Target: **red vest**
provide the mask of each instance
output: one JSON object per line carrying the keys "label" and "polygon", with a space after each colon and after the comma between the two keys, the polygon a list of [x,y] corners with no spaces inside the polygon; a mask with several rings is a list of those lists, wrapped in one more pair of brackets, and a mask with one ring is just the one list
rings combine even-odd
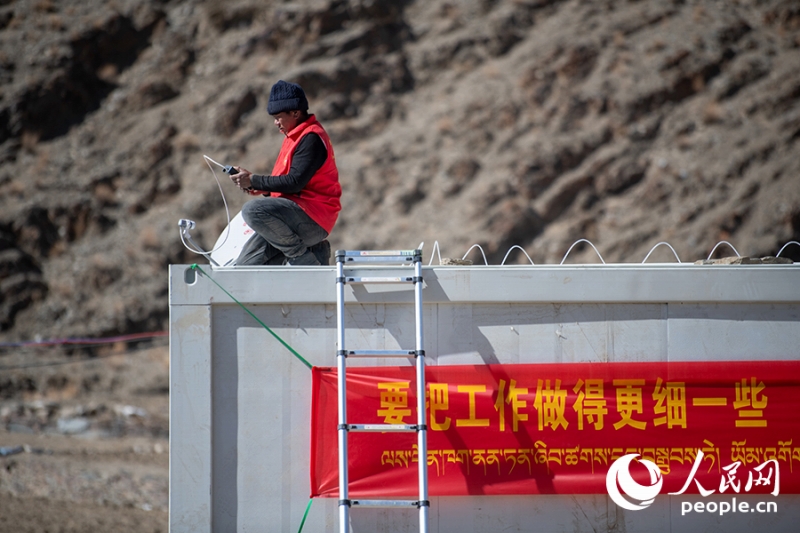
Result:
{"label": "red vest", "polygon": [[285,138],[273,169],[271,175],[275,176],[288,174],[291,167],[292,157],[297,146],[303,137],[310,133],[315,133],[321,138],[325,145],[327,152],[327,158],[323,164],[312,177],[304,189],[296,194],[271,192],[271,196],[278,197],[284,197],[295,202],[316,222],[330,234],[337,220],[341,206],[340,201],[341,191],[333,148],[328,135],[313,114],[308,119],[293,129]]}

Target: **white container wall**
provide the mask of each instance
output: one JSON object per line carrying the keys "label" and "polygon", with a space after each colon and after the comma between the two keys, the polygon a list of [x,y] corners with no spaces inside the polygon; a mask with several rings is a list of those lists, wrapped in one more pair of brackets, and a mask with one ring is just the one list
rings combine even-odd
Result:
{"label": "white container wall", "polygon": [[[311,371],[242,308],[233,297],[314,366],[336,366],[335,267],[254,267],[193,270],[189,265],[172,265],[170,269],[170,525],[171,533],[297,531],[309,500],[310,405]],[[800,360],[800,265],[706,266],[683,264],[636,265],[424,267],[424,327],[428,365],[660,361]],[[430,531],[436,533],[534,532],[795,532],[800,524],[800,496],[780,494],[777,513],[681,516],[681,501],[700,500],[698,496],[661,496],[645,511],[628,511],[617,507],[606,495],[431,497]],[[414,345],[413,286],[346,286],[347,349],[399,349]],[[418,511],[352,509],[351,524],[353,532],[417,532]],[[338,532],[337,499],[314,499],[303,532]],[[347,365],[410,365],[414,363],[395,359],[388,361],[357,360]],[[388,267],[360,267],[366,277]],[[756,501],[764,497],[741,495],[739,501]]]}

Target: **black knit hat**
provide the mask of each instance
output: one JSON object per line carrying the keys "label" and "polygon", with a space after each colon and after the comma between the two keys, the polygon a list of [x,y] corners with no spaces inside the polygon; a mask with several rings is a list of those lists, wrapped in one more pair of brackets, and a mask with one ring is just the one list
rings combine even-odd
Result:
{"label": "black knit hat", "polygon": [[281,80],[280,80],[272,86],[270,93],[267,110],[270,115],[275,115],[282,112],[296,110],[307,111],[309,106],[306,96],[303,90],[299,85]]}

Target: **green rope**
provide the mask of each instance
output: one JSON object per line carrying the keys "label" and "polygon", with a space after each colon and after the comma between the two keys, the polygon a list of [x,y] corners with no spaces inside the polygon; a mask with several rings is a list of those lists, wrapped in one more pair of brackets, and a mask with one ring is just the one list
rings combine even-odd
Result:
{"label": "green rope", "polygon": [[203,270],[198,264],[191,264],[191,270],[198,270],[210,280],[244,310],[276,339],[305,365],[310,369],[313,366],[296,351],[249,310],[215,280],[203,271]]}
{"label": "green rope", "polygon": [[310,499],[308,503],[304,514],[299,528],[298,533],[301,533],[303,529],[305,521],[306,521],[308,514],[310,510],[313,499]]}

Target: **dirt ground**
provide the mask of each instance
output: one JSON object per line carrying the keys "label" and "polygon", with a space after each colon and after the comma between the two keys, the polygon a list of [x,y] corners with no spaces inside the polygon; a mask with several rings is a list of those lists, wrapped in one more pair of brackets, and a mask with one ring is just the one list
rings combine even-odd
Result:
{"label": "dirt ground", "polygon": [[68,355],[56,349],[0,353],[0,533],[168,532],[168,352],[166,346],[135,350],[120,346],[87,359],[87,353]]}

